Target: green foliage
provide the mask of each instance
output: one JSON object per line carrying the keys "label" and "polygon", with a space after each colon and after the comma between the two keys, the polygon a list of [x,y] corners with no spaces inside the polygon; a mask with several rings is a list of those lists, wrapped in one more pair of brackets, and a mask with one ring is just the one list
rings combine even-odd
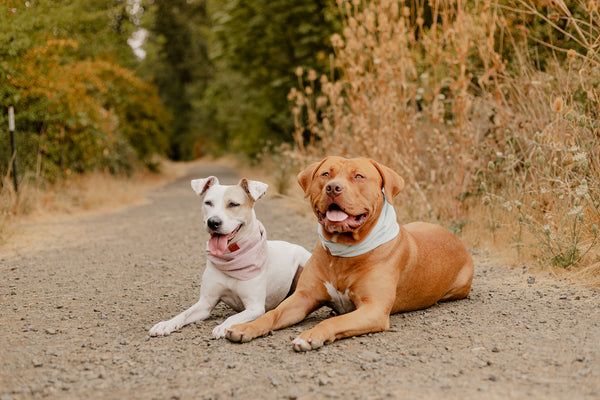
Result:
{"label": "green foliage", "polygon": [[[300,1],[272,0],[212,2],[214,23],[213,30],[216,44],[213,53],[213,57],[220,73],[212,83],[206,103],[215,105],[220,142],[215,143],[223,149],[239,151],[255,156],[268,142],[277,143],[291,140],[293,129],[293,119],[289,112],[287,93],[297,82],[295,71],[298,66],[310,66],[320,72],[328,71],[328,54],[331,48],[329,38],[335,28],[335,4],[325,0]],[[217,108],[231,111],[226,114]]]}
{"label": "green foliage", "polygon": [[[76,3],[41,0],[29,2],[8,2],[0,6],[0,103],[2,107],[0,115],[0,142],[8,144],[6,109],[12,105],[16,114],[18,159],[22,171],[28,170],[49,179],[56,179],[62,175],[106,168],[113,172],[125,172],[131,170],[139,160],[149,162],[153,154],[165,152],[169,116],[160,102],[156,89],[140,80],[132,71],[121,66],[128,64],[133,65],[135,58],[126,42],[133,26],[124,19],[126,2],[104,1],[81,1]],[[0,149],[0,173],[6,174],[11,156],[9,146],[2,145]]]}
{"label": "green foliage", "polygon": [[286,97],[289,90],[296,82],[295,70],[298,66],[311,65],[322,71],[328,70],[329,35],[334,31],[333,5],[327,0],[297,1],[272,0],[240,1],[236,0],[218,1],[153,0],[145,3],[146,9],[143,25],[150,32],[145,49],[149,52],[144,63],[144,71],[153,78],[159,88],[160,95],[175,117],[170,145],[173,159],[188,159],[207,153],[218,154],[228,151],[242,152],[249,155],[256,155],[268,144],[291,140],[293,122]]}
{"label": "green foliage", "polygon": [[194,150],[200,131],[206,127],[209,119],[203,109],[196,104],[202,97],[209,80],[212,76],[212,64],[208,55],[208,39],[209,21],[205,1],[167,0],[155,0],[144,3],[147,8],[143,25],[149,33],[145,46],[147,54],[142,67],[158,87],[161,98],[175,117],[172,122],[172,133],[169,142],[171,158],[187,160],[197,156]]}
{"label": "green foliage", "polygon": [[[585,56],[591,56],[599,61],[597,54],[588,54],[588,48],[595,47],[595,38],[598,34],[596,21],[589,17],[598,12],[593,10],[598,7],[596,1],[569,0],[551,1],[516,0],[496,0],[495,4],[504,17],[501,21],[503,29],[499,30],[496,40],[503,45],[497,47],[505,60],[509,61],[508,68],[517,73],[520,63],[527,61],[532,63],[542,70],[549,68],[551,64],[557,60],[564,61],[567,57],[567,49],[572,49]],[[525,51],[514,52],[514,43],[523,43]],[[583,21],[581,26],[573,21]]]}

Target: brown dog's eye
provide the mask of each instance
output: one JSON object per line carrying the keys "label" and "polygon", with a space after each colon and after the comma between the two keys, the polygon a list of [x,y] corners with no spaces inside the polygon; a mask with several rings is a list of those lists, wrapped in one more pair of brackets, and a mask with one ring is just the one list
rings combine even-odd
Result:
{"label": "brown dog's eye", "polygon": [[356,174],[355,177],[355,179],[362,179],[365,177],[361,174]]}
{"label": "brown dog's eye", "polygon": [[325,172],[320,175],[323,177],[329,177],[330,173],[329,175],[329,172]]}

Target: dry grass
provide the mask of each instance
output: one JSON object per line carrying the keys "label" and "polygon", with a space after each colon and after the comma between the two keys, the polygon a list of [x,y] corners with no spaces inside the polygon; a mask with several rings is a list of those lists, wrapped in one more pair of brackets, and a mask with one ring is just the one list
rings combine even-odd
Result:
{"label": "dry grass", "polygon": [[70,215],[111,210],[127,205],[143,203],[145,194],[149,189],[159,186],[180,176],[187,170],[188,165],[181,163],[175,163],[164,161],[161,165],[161,173],[157,174],[145,171],[136,173],[129,177],[112,175],[99,172],[72,177],[55,184],[50,184],[36,181],[33,177],[25,177],[20,184],[18,196],[14,190],[12,180],[5,176],[0,192],[0,244],[10,240],[17,226],[24,222],[36,221],[59,218]]}
{"label": "dry grass", "polygon": [[[432,17],[427,25],[424,1],[414,0],[408,8],[403,1],[385,0],[371,1],[337,0],[343,16],[343,35],[334,35],[332,63],[338,79],[298,70],[299,84],[289,95],[296,122],[296,147],[283,153],[300,166],[328,154],[371,157],[399,171],[409,186],[395,203],[402,220],[422,219],[438,221],[476,245],[494,244],[513,253],[513,261],[577,270],[587,281],[598,283],[600,271],[599,239],[600,211],[600,127],[598,121],[600,114],[600,16],[595,2],[579,1],[576,16],[560,0],[541,5],[532,1],[428,1]],[[519,21],[544,25],[546,37],[538,37]],[[570,39],[555,43],[548,31]]]}

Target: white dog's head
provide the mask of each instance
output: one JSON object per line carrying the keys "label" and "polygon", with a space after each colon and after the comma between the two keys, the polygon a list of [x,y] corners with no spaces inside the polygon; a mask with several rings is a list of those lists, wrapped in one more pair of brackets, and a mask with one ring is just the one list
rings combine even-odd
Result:
{"label": "white dog's head", "polygon": [[208,232],[211,236],[208,243],[210,253],[218,256],[223,254],[230,243],[236,242],[247,234],[247,227],[252,225],[255,218],[254,207],[255,202],[263,196],[266,192],[268,185],[262,182],[248,180],[244,178],[236,185],[220,185],[217,177],[211,176],[207,178],[191,180],[192,189],[203,199],[203,220]]}

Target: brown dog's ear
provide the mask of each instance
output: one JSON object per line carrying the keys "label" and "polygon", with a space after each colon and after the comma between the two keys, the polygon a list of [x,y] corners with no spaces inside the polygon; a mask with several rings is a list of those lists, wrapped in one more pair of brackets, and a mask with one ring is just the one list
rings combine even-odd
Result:
{"label": "brown dog's ear", "polygon": [[326,158],[321,161],[314,163],[310,165],[304,170],[297,175],[298,182],[302,188],[306,195],[309,186],[312,182],[314,178],[315,173],[321,165],[325,162]]}
{"label": "brown dog's ear", "polygon": [[382,185],[387,197],[390,199],[394,198],[404,187],[404,181],[402,177],[390,168],[380,164],[373,160],[370,160],[371,162],[379,172],[382,178]]}

